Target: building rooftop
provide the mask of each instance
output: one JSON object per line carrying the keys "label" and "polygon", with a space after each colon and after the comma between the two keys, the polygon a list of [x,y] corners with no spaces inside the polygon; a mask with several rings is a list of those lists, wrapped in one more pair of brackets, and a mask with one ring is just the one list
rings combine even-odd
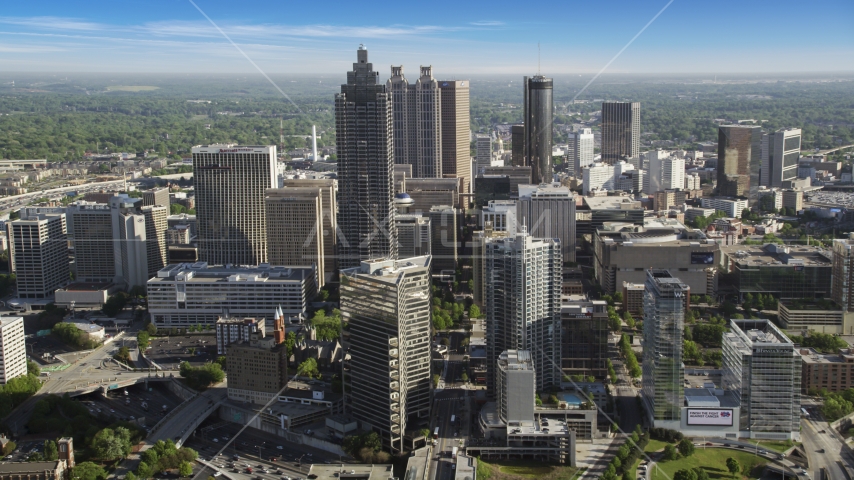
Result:
{"label": "building rooftop", "polygon": [[0,475],[10,475],[29,473],[40,473],[46,471],[55,471],[58,467],[60,460],[55,461],[29,462],[14,462],[0,463]]}
{"label": "building rooftop", "polygon": [[541,184],[537,185],[525,184],[521,184],[518,186],[520,198],[530,196],[535,197],[548,196],[571,197],[575,194],[567,187],[563,186],[559,183],[552,183],[550,184]]}
{"label": "building rooftop", "polygon": [[0,327],[5,327],[5,326],[15,322],[23,319],[23,317],[17,316],[0,316]]}
{"label": "building rooftop", "polygon": [[794,246],[770,244],[764,245],[739,245],[721,246],[722,252],[738,265],[742,267],[749,266],[781,266],[785,265],[796,266],[832,266],[832,254],[828,251],[817,247],[800,245]]}
{"label": "building rooftop", "polygon": [[689,407],[719,407],[730,408],[739,407],[740,403],[734,392],[727,390],[708,388],[684,388],[685,404]]}
{"label": "building rooftop", "polygon": [[205,262],[169,264],[157,272],[157,276],[151,279],[148,283],[170,280],[204,282],[233,282],[302,281],[315,275],[315,266],[271,266],[267,264],[261,264],[257,266],[210,266]]}
{"label": "building rooftop", "polygon": [[401,280],[401,276],[405,271],[420,268],[425,268],[430,266],[432,256],[428,255],[413,257],[398,260],[382,259],[364,260],[359,267],[342,270],[342,274],[351,276],[356,275],[369,275],[379,280],[390,283],[396,284]]}
{"label": "building rooftop", "polygon": [[499,366],[506,370],[534,370],[531,354],[526,350],[508,350],[501,353],[498,360]]}
{"label": "building rooftop", "polygon": [[385,465],[351,464],[334,464],[330,465],[322,464],[313,464],[310,469],[307,478],[311,480],[391,480],[394,478],[393,467],[391,464]]}
{"label": "building rooftop", "polygon": [[730,331],[724,334],[724,340],[737,348],[742,354],[749,355],[753,353],[755,347],[771,347],[775,349],[782,347],[788,347],[794,351],[794,345],[788,337],[772,323],[768,320],[756,319],[747,320],[737,319],[735,320],[730,320]]}
{"label": "building rooftop", "polygon": [[640,202],[629,196],[598,196],[596,197],[583,197],[583,202],[592,210],[643,210]]}
{"label": "building rooftop", "polygon": [[854,363],[854,352],[850,349],[841,349],[838,353],[824,354],[816,351],[815,349],[803,347],[799,349],[803,362],[809,364],[831,364]]}

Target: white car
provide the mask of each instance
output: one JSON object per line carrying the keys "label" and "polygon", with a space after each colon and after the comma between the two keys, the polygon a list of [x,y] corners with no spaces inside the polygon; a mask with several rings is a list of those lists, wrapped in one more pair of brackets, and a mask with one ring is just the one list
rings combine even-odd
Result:
{"label": "white car", "polygon": [[283,446],[280,445],[276,447],[278,450],[283,450]]}
{"label": "white car", "polygon": [[219,443],[219,439],[217,438],[213,438],[212,441],[216,443]]}

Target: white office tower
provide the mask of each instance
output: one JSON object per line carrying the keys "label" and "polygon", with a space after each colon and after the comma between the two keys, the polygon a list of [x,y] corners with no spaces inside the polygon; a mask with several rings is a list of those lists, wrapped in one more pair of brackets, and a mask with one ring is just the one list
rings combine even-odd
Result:
{"label": "white office tower", "polygon": [[38,214],[7,223],[9,254],[16,275],[17,293],[18,298],[27,299],[41,299],[51,297],[57,289],[66,285],[70,281],[69,255],[65,214]]}
{"label": "white office tower", "polygon": [[534,421],[536,373],[530,352],[525,350],[509,350],[501,353],[498,358],[496,380],[497,402],[499,419],[509,426],[532,426]]}
{"label": "white office tower", "polygon": [[509,350],[530,350],[534,369],[537,373],[536,384],[537,391],[549,391],[561,382],[560,359],[560,298],[562,282],[562,261],[560,241],[554,238],[538,239],[527,233],[524,227],[520,227],[521,232],[509,237],[484,238],[483,258],[485,297],[487,351],[487,393],[494,399],[497,394],[496,370],[500,353]]}
{"label": "white office tower", "polygon": [[648,186],[644,191],[645,194],[653,194],[660,191],[675,189],[683,189],[685,182],[685,164],[684,160],[670,155],[669,153],[661,150],[647,152],[648,164],[648,180],[645,180]]}
{"label": "white office tower", "polygon": [[323,190],[319,188],[303,187],[305,188],[290,187],[279,189],[270,189],[266,190],[265,205],[267,226],[268,264],[285,266],[315,265],[320,273],[318,283],[318,288],[325,284],[325,245],[326,240],[323,233]]}
{"label": "white office tower", "polygon": [[277,186],[276,171],[276,146],[242,146],[231,144],[216,144],[192,147],[196,212],[198,231],[199,259],[214,265],[255,265],[267,262],[267,239],[264,200],[266,190]]}
{"label": "white office tower", "polygon": [[575,132],[569,133],[569,150],[567,153],[567,157],[575,177],[580,177],[583,172],[583,168],[592,164],[594,160],[594,135],[591,129],[587,128],[583,128]]}
{"label": "white office tower", "polygon": [[312,161],[318,161],[317,145],[316,126],[312,124]]}
{"label": "white office tower", "polygon": [[10,380],[17,377],[26,375],[27,371],[24,326],[24,322],[23,317],[4,316],[0,318],[0,383],[5,384]]}
{"label": "white office tower", "polygon": [[685,176],[685,190],[697,190],[701,189],[701,179],[697,173],[692,173]]}
{"label": "white office tower", "polygon": [[404,450],[404,435],[409,432],[417,419],[429,419],[431,402],[431,298],[430,255],[396,260],[364,260],[359,267],[342,270],[340,281],[341,311],[350,331],[349,372],[345,372],[350,410],[362,429],[379,433],[385,447],[394,454]]}
{"label": "white office tower", "polygon": [[575,262],[576,232],[576,200],[575,195],[569,188],[557,183],[534,185],[519,185],[519,197],[517,205],[516,221],[524,225],[533,238],[559,239],[560,244],[562,260],[566,262]]}
{"label": "white office tower", "polygon": [[769,320],[730,320],[730,331],[723,334],[722,351],[722,389],[731,391],[740,401],[740,417],[738,421],[740,436],[755,439],[800,441],[801,376],[802,358],[792,341]]}
{"label": "white office tower", "polygon": [[[337,203],[337,195],[338,185],[336,179],[284,179],[281,188],[287,192],[289,188],[304,188],[319,189],[321,193],[321,226],[312,228],[319,228],[322,233],[323,243],[323,271],[328,280],[338,271],[336,253],[337,219],[338,208]],[[268,258],[268,263],[273,263],[272,259]],[[268,238],[271,236],[268,231]]]}
{"label": "white office tower", "polygon": [[489,221],[493,231],[516,233],[518,228],[517,213],[517,201],[513,200],[490,200],[487,206],[481,210],[480,221],[479,226],[483,228]]}
{"label": "white office tower", "polygon": [[611,191],[615,190],[614,180],[615,176],[615,170],[614,165],[596,162],[582,169],[582,185],[583,194],[586,195],[595,190],[600,191],[604,190]]}
{"label": "white office tower", "polygon": [[650,423],[657,427],[679,429],[684,398],[683,338],[685,305],[690,293],[690,287],[671,275],[668,270],[650,268],[647,272],[643,301],[644,322],[643,329],[644,351],[642,370],[643,374],[642,396]]}
{"label": "white office tower", "polygon": [[393,128],[394,140],[394,164],[412,164],[412,175],[416,178],[442,178],[441,92],[438,82],[432,77],[432,66],[420,66],[420,78],[413,84],[409,84],[403,73],[403,66],[391,66],[391,77],[387,82],[387,89],[392,95]]}
{"label": "white office tower", "polygon": [[477,175],[479,176],[484,168],[491,166],[492,154],[492,143],[491,136],[487,134],[476,134],[476,155],[475,159],[476,161]]}
{"label": "white office tower", "polygon": [[782,187],[784,182],[793,180],[798,177],[798,165],[800,157],[801,129],[784,129],[771,133],[762,134],[761,148],[760,186]]}

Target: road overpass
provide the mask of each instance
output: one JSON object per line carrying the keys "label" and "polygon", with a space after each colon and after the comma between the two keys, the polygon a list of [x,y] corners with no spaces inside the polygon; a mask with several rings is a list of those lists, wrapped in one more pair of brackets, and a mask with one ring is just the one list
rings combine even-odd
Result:
{"label": "road overpass", "polygon": [[197,427],[220,407],[227,397],[227,383],[223,382],[214,387],[184,402],[167,415],[154,427],[146,440],[146,448],[160,440],[172,439],[178,446],[182,445]]}

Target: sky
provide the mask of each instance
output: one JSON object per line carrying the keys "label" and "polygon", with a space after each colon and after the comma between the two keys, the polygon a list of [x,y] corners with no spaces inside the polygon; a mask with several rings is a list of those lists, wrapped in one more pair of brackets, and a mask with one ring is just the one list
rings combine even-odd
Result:
{"label": "sky", "polygon": [[135,0],[4,0],[0,15],[0,69],[7,72],[226,73],[263,72],[267,74],[340,74],[351,69],[358,44],[365,44],[375,68],[385,77],[391,65],[403,65],[414,81],[419,65],[433,65],[435,74],[541,74],[548,75],[597,73],[607,66],[606,73],[798,73],[854,71],[854,0],[818,0],[811,2],[784,0],[650,0],[558,1],[554,0],[476,1],[444,0],[379,2],[373,1]]}

